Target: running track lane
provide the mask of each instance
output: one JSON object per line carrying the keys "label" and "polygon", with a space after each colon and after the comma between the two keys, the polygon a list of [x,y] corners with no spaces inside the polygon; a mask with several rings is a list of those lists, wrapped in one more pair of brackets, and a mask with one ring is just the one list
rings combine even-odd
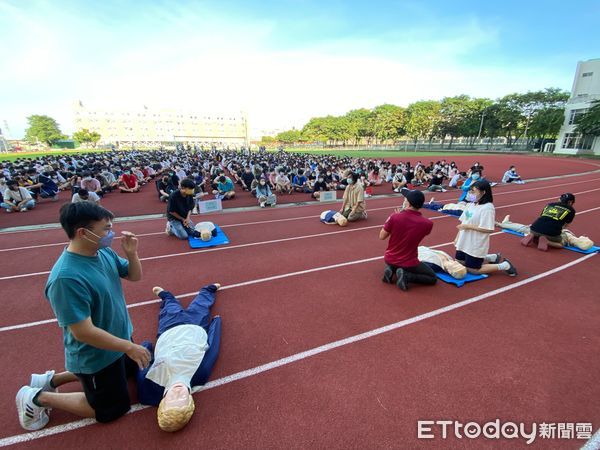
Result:
{"label": "running track lane", "polygon": [[[384,212],[377,225],[367,225],[369,221],[361,223],[365,230],[340,229],[336,227],[325,227],[316,222],[309,225],[327,229],[326,233],[333,229],[333,234],[303,240],[305,254],[297,253],[297,239],[286,242],[258,247],[251,247],[235,250],[224,247],[219,250],[194,255],[186,252],[174,262],[160,259],[144,262],[145,283],[124,283],[126,295],[130,302],[136,298],[147,298],[150,285],[165,284],[165,280],[175,276],[179,289],[195,290],[198,282],[209,282],[210,267],[239,267],[240,260],[246,268],[246,276],[253,278],[261,277],[280,272],[300,270],[306,267],[306,260],[321,261],[321,265],[338,262],[340,257],[350,260],[356,259],[356,255],[363,255],[361,247],[368,251],[376,250],[375,256],[382,254],[386,244],[376,238],[380,225],[385,219],[388,212]],[[43,297],[43,288],[47,275],[42,275],[27,279],[20,278],[2,281],[5,294],[4,306],[15,313],[0,318],[0,326],[47,319],[53,316],[48,303]],[[447,242],[452,240],[456,233],[456,218],[443,216],[436,223],[435,232],[425,240],[425,245],[439,243],[438,238]],[[217,276],[223,281],[239,279],[238,275],[225,272]],[[277,256],[266,261],[264,255],[273,250],[277,248]],[[349,236],[353,236],[356,242],[352,247],[345,245]],[[198,277],[189,276],[198,266]],[[514,218],[519,208],[510,208]],[[28,290],[22,289],[26,281]],[[169,263],[166,268],[163,261]],[[246,237],[251,241],[253,236]],[[515,244],[516,239],[510,236]]]}
{"label": "running track lane", "polygon": [[[60,444],[70,448],[92,441],[101,445],[112,441],[126,429],[127,442],[184,445],[196,442],[218,448],[279,447],[304,448],[309,445],[348,448],[361,441],[373,447],[396,447],[398,442],[410,443],[411,447],[444,448],[460,442],[430,441],[423,443],[416,440],[416,419],[446,419],[488,421],[500,416],[503,420],[524,421],[597,422],[600,418],[590,398],[597,398],[598,388],[588,355],[600,342],[595,324],[585,320],[590,310],[600,312],[594,295],[583,294],[574,308],[570,298],[571,289],[566,279],[583,277],[589,270],[580,264],[544,280],[556,295],[540,298],[537,282],[479,303],[273,370],[196,395],[197,410],[190,424],[180,433],[167,435],[152,427],[137,425],[155,423],[153,408],[130,415],[115,423],[46,438],[40,442],[49,447]],[[552,447],[578,448],[582,441],[553,441]],[[39,445],[39,441],[18,446],[24,449]],[[525,447],[521,442],[512,441],[511,448]],[[573,371],[578,373],[577,383],[572,382]]]}

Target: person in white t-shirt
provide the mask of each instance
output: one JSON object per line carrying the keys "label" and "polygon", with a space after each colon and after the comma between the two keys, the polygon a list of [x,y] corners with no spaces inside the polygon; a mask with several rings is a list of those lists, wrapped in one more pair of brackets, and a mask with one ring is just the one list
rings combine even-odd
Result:
{"label": "person in white t-shirt", "polygon": [[8,181],[6,184],[6,189],[3,194],[3,201],[0,206],[9,213],[17,211],[25,212],[34,208],[36,204],[30,193],[26,188],[18,186],[17,181],[13,179]]}
{"label": "person in white t-shirt", "polygon": [[468,203],[459,219],[461,223],[457,227],[459,231],[454,242],[456,249],[455,259],[465,266],[470,273],[485,274],[503,270],[510,276],[517,276],[517,270],[507,258],[502,259],[500,253],[489,255],[490,235],[495,229],[495,212],[491,187],[487,180],[479,180],[472,184],[466,197]]}
{"label": "person in white t-shirt", "polygon": [[89,192],[85,189],[80,189],[79,191],[72,196],[72,198],[71,202],[74,203],[85,201],[90,201],[94,203],[99,203],[100,201],[100,197],[94,192]]}
{"label": "person in white t-shirt", "polygon": [[[220,316],[215,316],[211,322],[210,309],[214,305],[216,292],[221,284],[213,283],[202,288],[188,307],[184,309],[175,296],[159,287],[153,287],[153,293],[162,299],[159,315],[157,340],[153,354],[153,359],[148,367],[138,373],[137,377],[139,401],[143,404],[158,406],[157,418],[159,427],[164,431],[173,432],[183,428],[190,420],[195,408],[194,401],[191,392],[192,387],[205,384],[217,359],[220,345],[221,321]],[[141,344],[152,353],[152,346],[148,341]]]}

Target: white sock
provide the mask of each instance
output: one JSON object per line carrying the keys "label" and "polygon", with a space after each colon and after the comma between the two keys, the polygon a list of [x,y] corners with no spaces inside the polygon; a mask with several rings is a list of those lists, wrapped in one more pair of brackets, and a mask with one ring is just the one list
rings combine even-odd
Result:
{"label": "white sock", "polygon": [[489,254],[485,256],[485,262],[491,263],[492,262],[496,261],[497,257],[497,255],[495,254]]}
{"label": "white sock", "polygon": [[508,270],[510,268],[510,264],[506,261],[502,262],[503,263],[498,264],[498,268],[501,270]]}

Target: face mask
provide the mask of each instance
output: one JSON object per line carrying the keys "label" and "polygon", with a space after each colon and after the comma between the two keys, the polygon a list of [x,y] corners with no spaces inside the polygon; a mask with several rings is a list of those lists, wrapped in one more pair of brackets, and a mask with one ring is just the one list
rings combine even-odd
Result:
{"label": "face mask", "polygon": [[108,232],[105,236],[101,237],[97,235],[90,230],[85,229],[95,236],[99,238],[99,241],[97,242],[92,241],[88,239],[88,240],[97,244],[98,245],[100,249],[103,248],[111,247],[113,240],[115,236],[114,232],[110,229]]}
{"label": "face mask", "polygon": [[349,178],[346,180],[348,185],[354,184],[352,183],[354,182],[352,178]]}
{"label": "face mask", "polygon": [[319,178],[318,180],[319,182],[323,182],[325,180],[323,178]]}
{"label": "face mask", "polygon": [[474,180],[476,180],[480,179],[480,175],[476,173],[477,174],[474,174],[470,177]]}
{"label": "face mask", "polygon": [[262,186],[265,186],[266,183],[264,182],[260,182],[261,187]]}
{"label": "face mask", "polygon": [[472,193],[468,193],[470,194],[467,194],[466,199],[469,202],[475,202],[477,201],[477,197],[476,194]]}

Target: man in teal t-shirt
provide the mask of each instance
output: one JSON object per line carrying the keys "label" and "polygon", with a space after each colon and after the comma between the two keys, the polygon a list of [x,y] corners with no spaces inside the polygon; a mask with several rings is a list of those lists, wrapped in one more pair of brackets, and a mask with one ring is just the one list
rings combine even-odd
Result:
{"label": "man in teal t-shirt", "polygon": [[[66,372],[48,371],[44,374],[32,374],[30,385],[20,388],[16,400],[20,423],[26,430],[36,430],[44,427],[49,421],[48,408],[64,410],[83,417],[94,417],[100,422],[109,422],[125,414],[131,408],[127,385],[127,377],[135,374],[138,368],[144,368],[149,364],[150,354],[145,348],[130,341],[133,329],[126,306],[120,278],[138,282],[142,276],[141,264],[137,254],[138,240],[132,233],[123,232],[121,245],[127,259],[118,256],[110,247],[114,236],[112,229],[112,213],[96,204],[87,202],[65,204],[60,210],[60,223],[71,241],[53,267],[47,282],[45,292],[63,332]],[[56,387],[72,381],[81,381],[84,393],[56,393]]]}
{"label": "man in teal t-shirt", "polygon": [[217,189],[212,192],[218,199],[226,200],[235,197],[235,189],[232,180],[228,177],[221,175],[217,180]]}

